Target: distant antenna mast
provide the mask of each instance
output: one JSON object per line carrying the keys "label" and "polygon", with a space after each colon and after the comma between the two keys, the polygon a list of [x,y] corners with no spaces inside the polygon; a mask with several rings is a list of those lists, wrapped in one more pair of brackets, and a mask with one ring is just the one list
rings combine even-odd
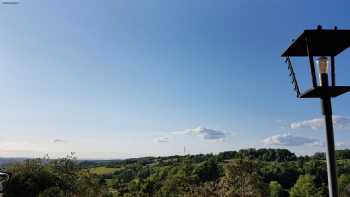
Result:
{"label": "distant antenna mast", "polygon": [[186,155],[186,147],[184,145],[184,155]]}

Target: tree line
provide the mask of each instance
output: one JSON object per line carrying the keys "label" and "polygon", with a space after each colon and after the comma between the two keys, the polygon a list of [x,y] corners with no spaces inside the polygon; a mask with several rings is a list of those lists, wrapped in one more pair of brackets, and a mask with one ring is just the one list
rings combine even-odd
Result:
{"label": "tree line", "polygon": [[[138,158],[114,161],[79,161],[72,157],[54,160],[45,159],[34,159],[5,167],[14,175],[8,185],[4,196],[34,196],[46,197],[55,196],[90,197],[94,196],[109,197],[127,197],[131,196],[152,197],[202,196],[215,197],[288,197],[319,197],[328,196],[327,181],[327,171],[325,158],[323,153],[316,153],[311,156],[298,156],[286,149],[245,149],[237,151],[228,151],[217,154],[204,154],[180,156]],[[337,162],[339,189],[342,197],[350,196],[347,192],[350,188],[350,150],[338,150],[337,155]],[[102,166],[115,169],[112,173],[102,174],[91,173],[91,169]]]}

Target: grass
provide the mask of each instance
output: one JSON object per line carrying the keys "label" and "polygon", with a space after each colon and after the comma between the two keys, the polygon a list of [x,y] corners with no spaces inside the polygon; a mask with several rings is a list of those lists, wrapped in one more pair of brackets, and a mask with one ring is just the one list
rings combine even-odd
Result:
{"label": "grass", "polygon": [[118,170],[119,170],[119,168],[105,167],[93,167],[95,168],[91,168],[89,169],[91,173],[93,173],[99,175],[103,175],[112,174]]}

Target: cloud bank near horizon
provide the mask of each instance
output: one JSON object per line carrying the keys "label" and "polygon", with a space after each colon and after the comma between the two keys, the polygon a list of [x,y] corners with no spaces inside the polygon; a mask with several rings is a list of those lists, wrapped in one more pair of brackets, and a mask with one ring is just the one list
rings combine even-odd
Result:
{"label": "cloud bank near horizon", "polygon": [[[315,118],[313,119],[296,122],[291,123],[290,126],[291,129],[297,129],[310,128],[314,130],[321,129],[325,128],[324,127],[324,119],[322,118]],[[347,128],[350,124],[350,119],[349,117],[339,116],[333,116],[333,122],[334,128]]]}
{"label": "cloud bank near horizon", "polygon": [[275,135],[268,137],[263,140],[263,144],[269,146],[288,146],[286,147],[294,146],[313,145],[315,145],[320,144],[319,140],[316,139],[299,136],[296,136],[289,133],[285,133],[287,134],[281,134]]}

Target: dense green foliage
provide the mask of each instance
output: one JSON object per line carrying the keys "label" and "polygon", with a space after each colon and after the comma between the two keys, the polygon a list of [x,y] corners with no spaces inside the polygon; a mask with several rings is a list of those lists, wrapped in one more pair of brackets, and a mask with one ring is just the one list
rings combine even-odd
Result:
{"label": "dense green foliage", "polygon": [[[8,170],[14,174],[10,182],[5,196],[78,196],[104,196],[127,197],[131,196],[150,197],[200,196],[217,197],[254,197],[264,196],[277,197],[297,196],[302,197],[327,197],[327,177],[326,164],[323,153],[317,153],[312,156],[298,156],[285,149],[244,149],[246,150],[222,152],[216,155],[208,154],[162,157],[151,157],[113,161],[90,161],[78,162],[72,158],[68,158],[57,160],[31,160],[10,166]],[[337,151],[338,159],[338,170],[339,190],[342,197],[350,196],[346,191],[350,183],[350,150]]]}
{"label": "dense green foliage", "polygon": [[319,193],[314,183],[312,176],[308,175],[301,175],[298,179],[295,185],[291,188],[290,195],[292,197],[298,197],[303,196],[312,197],[323,196],[323,195]]}
{"label": "dense green foliage", "polygon": [[3,196],[10,197],[71,197],[75,196],[88,197],[103,197],[112,196],[109,192],[105,184],[103,179],[85,170],[81,170],[75,159],[72,157],[67,157],[67,158],[55,160],[41,159],[26,160],[25,162],[12,165],[7,170],[12,173],[12,177],[6,188],[5,195]]}
{"label": "dense green foliage", "polygon": [[283,193],[284,191],[282,186],[276,181],[271,181],[269,185],[269,193],[270,197],[277,197],[285,195]]}

